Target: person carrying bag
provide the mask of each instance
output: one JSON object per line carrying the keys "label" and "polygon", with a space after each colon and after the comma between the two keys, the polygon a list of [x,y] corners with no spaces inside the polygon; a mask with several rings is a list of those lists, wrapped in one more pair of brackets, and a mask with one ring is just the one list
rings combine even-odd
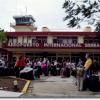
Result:
{"label": "person carrying bag", "polygon": [[20,75],[20,71],[24,69],[25,65],[26,65],[25,62],[24,58],[23,58],[21,55],[17,61],[16,60],[15,67],[15,73],[16,77],[19,77]]}

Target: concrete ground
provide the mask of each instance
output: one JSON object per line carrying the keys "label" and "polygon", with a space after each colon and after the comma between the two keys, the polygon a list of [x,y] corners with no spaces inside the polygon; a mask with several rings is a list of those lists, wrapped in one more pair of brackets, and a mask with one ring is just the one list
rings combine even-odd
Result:
{"label": "concrete ground", "polygon": [[21,96],[23,93],[18,92],[14,92],[2,90],[0,90],[0,99],[2,97],[3,98],[14,97],[14,98],[17,97]]}
{"label": "concrete ground", "polygon": [[51,76],[49,77],[41,77],[41,79],[37,80],[33,80],[30,85],[28,89],[27,93],[24,93],[26,94],[19,96],[22,97],[34,97],[38,98],[47,97],[58,97],[56,98],[64,97],[62,98],[67,97],[85,97],[83,98],[87,97],[91,97],[89,98],[96,97],[100,97],[100,92],[96,92],[86,91],[82,92],[84,91],[78,91],[77,86],[75,85],[72,77],[68,78],[62,78],[59,76]]}

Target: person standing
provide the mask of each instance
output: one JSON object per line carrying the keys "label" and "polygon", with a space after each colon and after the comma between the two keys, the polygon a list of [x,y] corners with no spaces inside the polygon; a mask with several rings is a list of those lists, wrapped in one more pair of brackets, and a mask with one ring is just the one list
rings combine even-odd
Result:
{"label": "person standing", "polygon": [[39,58],[37,62],[38,70],[38,72],[39,76],[38,74],[39,78],[41,74],[42,76],[42,71],[41,67],[42,63],[42,58]]}
{"label": "person standing", "polygon": [[88,78],[92,75],[91,67],[93,62],[89,54],[87,53],[85,57],[86,59],[86,61],[83,67],[84,69],[83,82],[83,89],[81,90],[86,90],[88,85],[88,80],[87,82]]}
{"label": "person standing", "polygon": [[71,73],[71,63],[69,59],[67,59],[66,66],[66,77],[70,77]]}
{"label": "person standing", "polygon": [[66,59],[62,60],[62,67],[60,72],[61,78],[64,78],[65,77],[66,67],[66,60],[64,60]]}
{"label": "person standing", "polygon": [[79,60],[77,64],[77,68],[78,67],[82,68],[83,66],[83,62],[80,57]]}
{"label": "person standing", "polygon": [[83,78],[85,79],[89,77],[92,73],[90,69],[93,62],[92,59],[91,59],[89,54],[86,54],[85,59],[86,57],[86,61],[84,65],[84,77]]}
{"label": "person standing", "polygon": [[76,64],[74,60],[72,60],[71,64],[70,62],[70,67],[72,76],[76,77]]}
{"label": "person standing", "polygon": [[34,63],[34,70],[33,68],[34,72],[35,78],[38,78],[39,80],[41,73],[41,60],[40,62],[39,58],[37,58]]}
{"label": "person standing", "polygon": [[46,58],[46,62],[47,70],[47,75],[49,76],[50,64],[50,62],[48,58]]}
{"label": "person standing", "polygon": [[19,77],[20,75],[20,71],[23,70],[26,64],[25,65],[25,61],[23,57],[24,56],[20,56],[18,60],[16,61],[15,66],[15,73],[16,77]]}
{"label": "person standing", "polygon": [[57,74],[57,70],[56,67],[57,69],[57,64],[58,64],[57,60],[54,60],[54,67],[53,65],[54,71],[54,76],[58,75]]}
{"label": "person standing", "polygon": [[66,62],[65,58],[62,63],[63,64],[62,67],[61,72],[61,76],[62,78],[66,77],[70,77],[70,74],[71,64],[68,58]]}
{"label": "person standing", "polygon": [[77,84],[76,84],[78,87],[78,91],[81,91],[83,86],[83,71],[84,73],[83,68],[83,62],[79,57],[79,60],[77,66],[77,73],[76,78]]}

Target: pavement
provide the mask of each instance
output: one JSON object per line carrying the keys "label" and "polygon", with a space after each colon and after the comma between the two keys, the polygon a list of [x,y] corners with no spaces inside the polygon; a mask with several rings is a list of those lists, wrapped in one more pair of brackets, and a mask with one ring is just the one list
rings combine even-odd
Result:
{"label": "pavement", "polygon": [[18,97],[22,95],[24,93],[16,92],[12,92],[8,91],[0,90],[0,98],[3,97],[3,98],[14,97]]}
{"label": "pavement", "polygon": [[100,97],[100,92],[96,92],[86,91],[82,92],[84,91],[78,91],[78,89],[76,85],[75,85],[72,77],[68,78],[62,78],[59,76],[51,76],[49,77],[41,77],[41,79],[37,80],[33,80],[30,85],[28,89],[27,93],[24,94],[19,97],[26,98],[26,97],[31,98],[46,98],[44,97],[49,98],[53,98],[51,97],[56,98],[62,98],[60,97],[65,98],[69,97],[68,98],[72,97],[70,98],[74,97],[74,98],[76,97],[87,98],[85,97],[94,98]]}
{"label": "pavement", "polygon": [[78,89],[74,82],[73,77],[67,78],[62,78],[59,76],[50,76],[48,77],[41,77],[41,78],[36,80],[32,80],[27,91],[27,93],[13,92],[0,90],[0,97],[13,97],[28,98],[77,98],[75,97],[82,98],[88,98],[86,97],[93,98],[100,98],[100,92],[96,92],[86,91],[82,92],[84,91],[78,91]]}

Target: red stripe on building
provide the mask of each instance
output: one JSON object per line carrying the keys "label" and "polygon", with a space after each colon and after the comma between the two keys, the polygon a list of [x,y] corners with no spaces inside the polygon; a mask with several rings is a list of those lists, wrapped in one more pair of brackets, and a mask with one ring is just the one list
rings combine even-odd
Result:
{"label": "red stripe on building", "polygon": [[96,32],[7,32],[7,34],[6,32],[7,36],[24,36],[22,35],[31,36],[46,36],[50,35],[55,36],[95,36],[99,34]]}
{"label": "red stripe on building", "polygon": [[32,24],[30,23],[26,23],[22,24],[16,24],[16,26],[32,26]]}

